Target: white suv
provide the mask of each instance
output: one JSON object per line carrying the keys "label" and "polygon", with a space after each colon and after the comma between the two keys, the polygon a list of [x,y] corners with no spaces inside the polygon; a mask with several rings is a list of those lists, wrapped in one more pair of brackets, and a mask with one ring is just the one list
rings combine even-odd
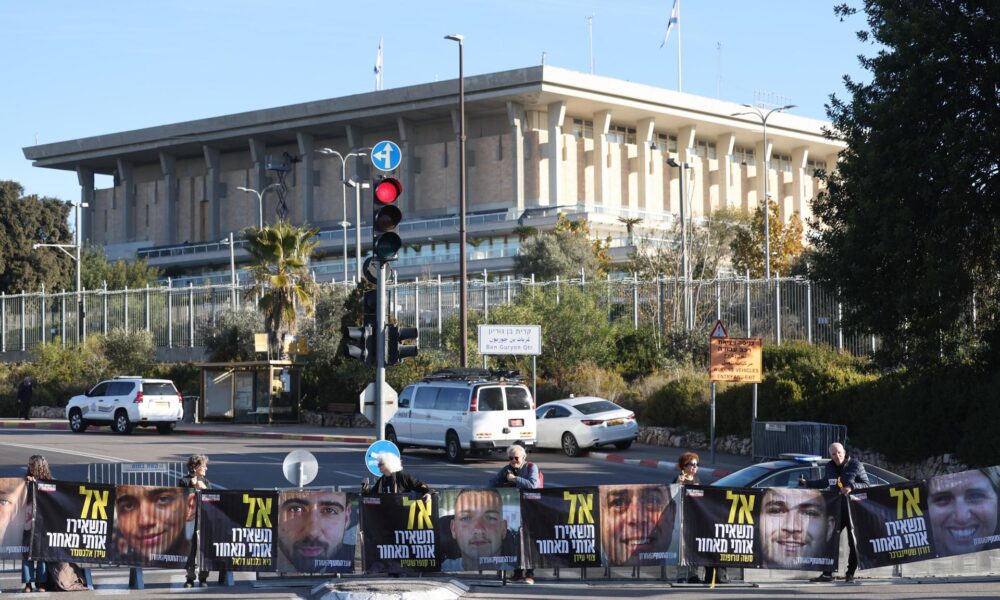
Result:
{"label": "white suv", "polygon": [[168,435],[183,416],[182,398],[171,380],[149,379],[130,376],[117,376],[110,380],[103,381],[85,394],[72,397],[66,406],[65,413],[72,432],[83,433],[89,426],[109,425],[114,432],[121,434],[130,434],[136,426],[156,426],[159,433]]}

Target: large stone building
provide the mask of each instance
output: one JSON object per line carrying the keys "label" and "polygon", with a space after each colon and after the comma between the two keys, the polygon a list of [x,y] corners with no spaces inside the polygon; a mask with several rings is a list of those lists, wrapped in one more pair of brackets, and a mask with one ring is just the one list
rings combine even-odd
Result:
{"label": "large stone building", "polygon": [[[173,274],[226,272],[230,255],[219,239],[258,222],[258,195],[237,188],[263,190],[284,176],[289,221],[321,227],[318,277],[342,279],[342,271],[354,275],[353,249],[349,269],[341,267],[345,235],[352,249],[355,193],[341,178],[363,180],[370,176],[367,157],[350,157],[345,168],[337,156],[319,152],[326,147],[341,153],[363,152],[382,139],[397,141],[403,152],[401,168],[404,252],[396,266],[402,277],[458,273],[458,82],[451,80],[29,147],[23,153],[39,167],[76,171],[82,190],[84,239],[105,246],[110,256],[140,256]],[[587,219],[594,234],[625,242],[625,227],[618,217],[641,218],[644,229],[668,225],[680,209],[680,169],[665,164],[668,158],[687,165],[684,195],[694,219],[726,206],[752,210],[762,201],[765,185],[785,218],[796,212],[805,218],[819,184],[813,171],[832,168],[842,146],[822,136],[824,122],[779,112],[768,118],[765,149],[760,118],[732,115],[747,110],[738,104],[546,66],[539,66],[466,78],[469,271],[509,271],[520,242],[514,231],[521,222],[544,230],[560,212]],[[262,197],[264,221],[273,222],[277,200],[274,185]],[[95,190],[95,174],[114,175],[114,187]],[[361,223],[371,222],[368,190],[361,197]],[[371,237],[367,230],[361,230],[362,244]],[[625,247],[612,254],[624,261]]]}

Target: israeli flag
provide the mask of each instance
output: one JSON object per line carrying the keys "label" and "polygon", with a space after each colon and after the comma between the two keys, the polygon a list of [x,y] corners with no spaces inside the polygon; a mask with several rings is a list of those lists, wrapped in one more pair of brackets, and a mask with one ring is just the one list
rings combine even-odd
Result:
{"label": "israeli flag", "polygon": [[673,28],[678,24],[679,16],[679,0],[674,0],[673,5],[666,29],[665,34],[660,46],[662,48],[666,43]]}

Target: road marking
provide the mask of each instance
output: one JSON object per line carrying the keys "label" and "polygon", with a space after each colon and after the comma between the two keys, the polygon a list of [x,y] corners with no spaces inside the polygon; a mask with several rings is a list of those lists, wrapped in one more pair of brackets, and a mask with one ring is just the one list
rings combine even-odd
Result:
{"label": "road marking", "polygon": [[0,445],[15,447],[32,450],[38,450],[47,452],[79,456],[110,462],[124,463],[132,463],[137,461],[111,456],[101,455],[83,452],[75,449],[71,450],[65,450],[56,448],[25,444],[7,443],[0,443]]}

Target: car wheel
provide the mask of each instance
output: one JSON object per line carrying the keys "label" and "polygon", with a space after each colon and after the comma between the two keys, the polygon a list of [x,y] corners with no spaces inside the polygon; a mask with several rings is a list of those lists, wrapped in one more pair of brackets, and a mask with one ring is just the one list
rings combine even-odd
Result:
{"label": "car wheel", "polygon": [[75,433],[82,433],[86,431],[88,424],[82,419],[82,412],[78,409],[74,409],[70,412],[69,419],[69,428]]}
{"label": "car wheel", "polygon": [[615,448],[622,450],[626,450],[630,448],[634,440],[628,440],[626,441],[622,441],[614,443]]}
{"label": "car wheel", "polygon": [[112,423],[112,428],[115,433],[126,435],[131,434],[134,427],[131,423],[129,418],[127,412],[123,410],[119,410],[116,414]]}
{"label": "car wheel", "polygon": [[448,461],[454,463],[461,463],[464,459],[464,451],[460,443],[458,436],[453,432],[449,432],[446,438],[445,450]]}
{"label": "car wheel", "polygon": [[169,423],[160,423],[156,425],[158,433],[165,435],[169,434],[174,431],[175,427],[175,423],[171,422]]}
{"label": "car wheel", "polygon": [[571,433],[567,432],[562,435],[562,448],[565,454],[570,457],[576,457],[582,455],[584,452],[580,447],[575,436]]}
{"label": "car wheel", "polygon": [[400,443],[398,441],[396,433],[392,426],[387,426],[385,433],[385,439],[390,442],[394,444],[402,454],[404,446]]}

